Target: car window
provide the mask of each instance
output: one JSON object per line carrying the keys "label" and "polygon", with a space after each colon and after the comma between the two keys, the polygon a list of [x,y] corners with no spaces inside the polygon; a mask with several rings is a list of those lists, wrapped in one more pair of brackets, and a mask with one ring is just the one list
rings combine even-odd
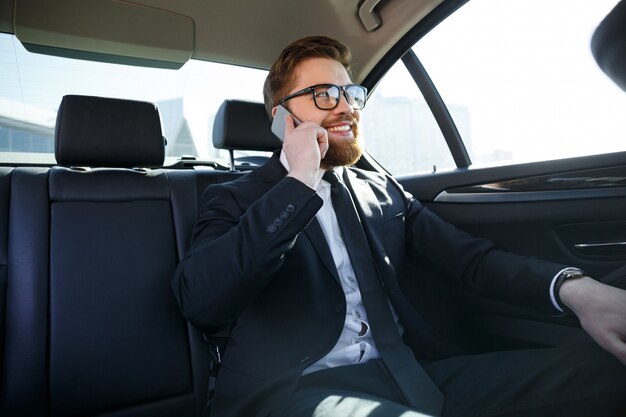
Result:
{"label": "car window", "polygon": [[149,101],[156,103],[160,111],[163,130],[168,142],[166,149],[166,164],[183,155],[191,155],[204,159],[225,160],[227,153],[213,149],[211,136],[214,116],[224,99],[237,99],[262,101],[262,86],[267,72],[248,68],[191,60],[178,70],[160,69],[86,61],[31,53],[25,50],[19,41],[12,35],[0,33],[0,163],[30,162],[45,163],[54,163],[54,128],[57,110],[63,95],[72,94],[91,95]]}
{"label": "car window", "polygon": [[[363,143],[368,152],[383,166],[393,174],[401,174],[413,172],[427,172],[456,167],[453,159],[442,134],[432,113],[403,63],[399,60],[380,82],[370,96],[362,113]],[[452,105],[450,112],[465,112],[464,108]],[[458,114],[457,120],[464,121],[464,114]],[[459,129],[466,126],[461,123]]]}
{"label": "car window", "polygon": [[[626,95],[597,67],[590,50],[591,36],[598,24],[618,2],[614,0],[583,1],[579,0],[471,0],[424,37],[413,48],[435,84],[446,104],[464,142],[474,166],[507,164],[587,155],[626,150]],[[400,61],[383,79],[372,96],[366,110],[380,115],[364,114],[364,119],[374,119],[379,127],[367,127],[368,150],[391,172],[398,174],[430,170],[434,164],[441,167],[454,166],[442,138],[434,132],[437,128],[421,97],[415,90]]]}

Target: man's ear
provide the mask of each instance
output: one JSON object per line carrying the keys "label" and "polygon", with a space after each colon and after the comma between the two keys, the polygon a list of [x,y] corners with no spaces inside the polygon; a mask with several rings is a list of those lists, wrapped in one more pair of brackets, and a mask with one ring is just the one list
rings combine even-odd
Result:
{"label": "man's ear", "polygon": [[275,117],[276,109],[277,111],[277,106],[274,106],[271,111],[271,115],[273,119]]}

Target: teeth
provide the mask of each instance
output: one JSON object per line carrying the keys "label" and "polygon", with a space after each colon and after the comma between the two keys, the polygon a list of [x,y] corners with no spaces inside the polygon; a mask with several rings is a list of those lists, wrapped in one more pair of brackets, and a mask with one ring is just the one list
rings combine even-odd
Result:
{"label": "teeth", "polygon": [[350,125],[343,125],[341,126],[333,127],[326,129],[330,132],[341,132],[348,131],[352,128],[351,127]]}

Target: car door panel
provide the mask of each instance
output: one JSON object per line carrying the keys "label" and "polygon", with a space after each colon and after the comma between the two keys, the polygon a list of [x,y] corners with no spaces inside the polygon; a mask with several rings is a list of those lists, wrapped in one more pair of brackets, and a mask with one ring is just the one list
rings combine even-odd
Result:
{"label": "car door panel", "polygon": [[[506,250],[524,255],[535,256],[580,268],[598,279],[625,265],[626,255],[626,152],[552,161],[479,169],[462,169],[449,172],[424,175],[406,175],[398,178],[402,185],[428,207],[446,220],[474,235],[490,239]],[[474,294],[462,293],[460,298],[463,308],[473,311],[462,327],[478,329],[485,338],[470,337],[470,342],[481,347],[486,343],[504,339],[513,344],[556,345],[588,338],[580,331],[576,319],[545,316],[532,311],[479,297]]]}

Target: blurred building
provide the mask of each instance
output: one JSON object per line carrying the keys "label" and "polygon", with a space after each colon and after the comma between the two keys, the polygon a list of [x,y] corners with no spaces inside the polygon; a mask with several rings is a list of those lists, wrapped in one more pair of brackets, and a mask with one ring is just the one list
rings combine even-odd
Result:
{"label": "blurred building", "polygon": [[[393,173],[398,174],[451,168],[455,167],[450,151],[432,113],[426,103],[422,101],[405,97],[392,97],[378,96],[373,100],[369,101],[364,111],[362,119],[363,135],[365,147],[380,163]],[[449,110],[466,145],[470,152],[471,146],[470,114],[465,106],[450,106]]]}
{"label": "blurred building", "polygon": [[41,153],[50,153],[54,152],[54,129],[56,118],[56,111],[48,110],[25,104],[21,102],[0,98],[0,152],[18,152]]}

